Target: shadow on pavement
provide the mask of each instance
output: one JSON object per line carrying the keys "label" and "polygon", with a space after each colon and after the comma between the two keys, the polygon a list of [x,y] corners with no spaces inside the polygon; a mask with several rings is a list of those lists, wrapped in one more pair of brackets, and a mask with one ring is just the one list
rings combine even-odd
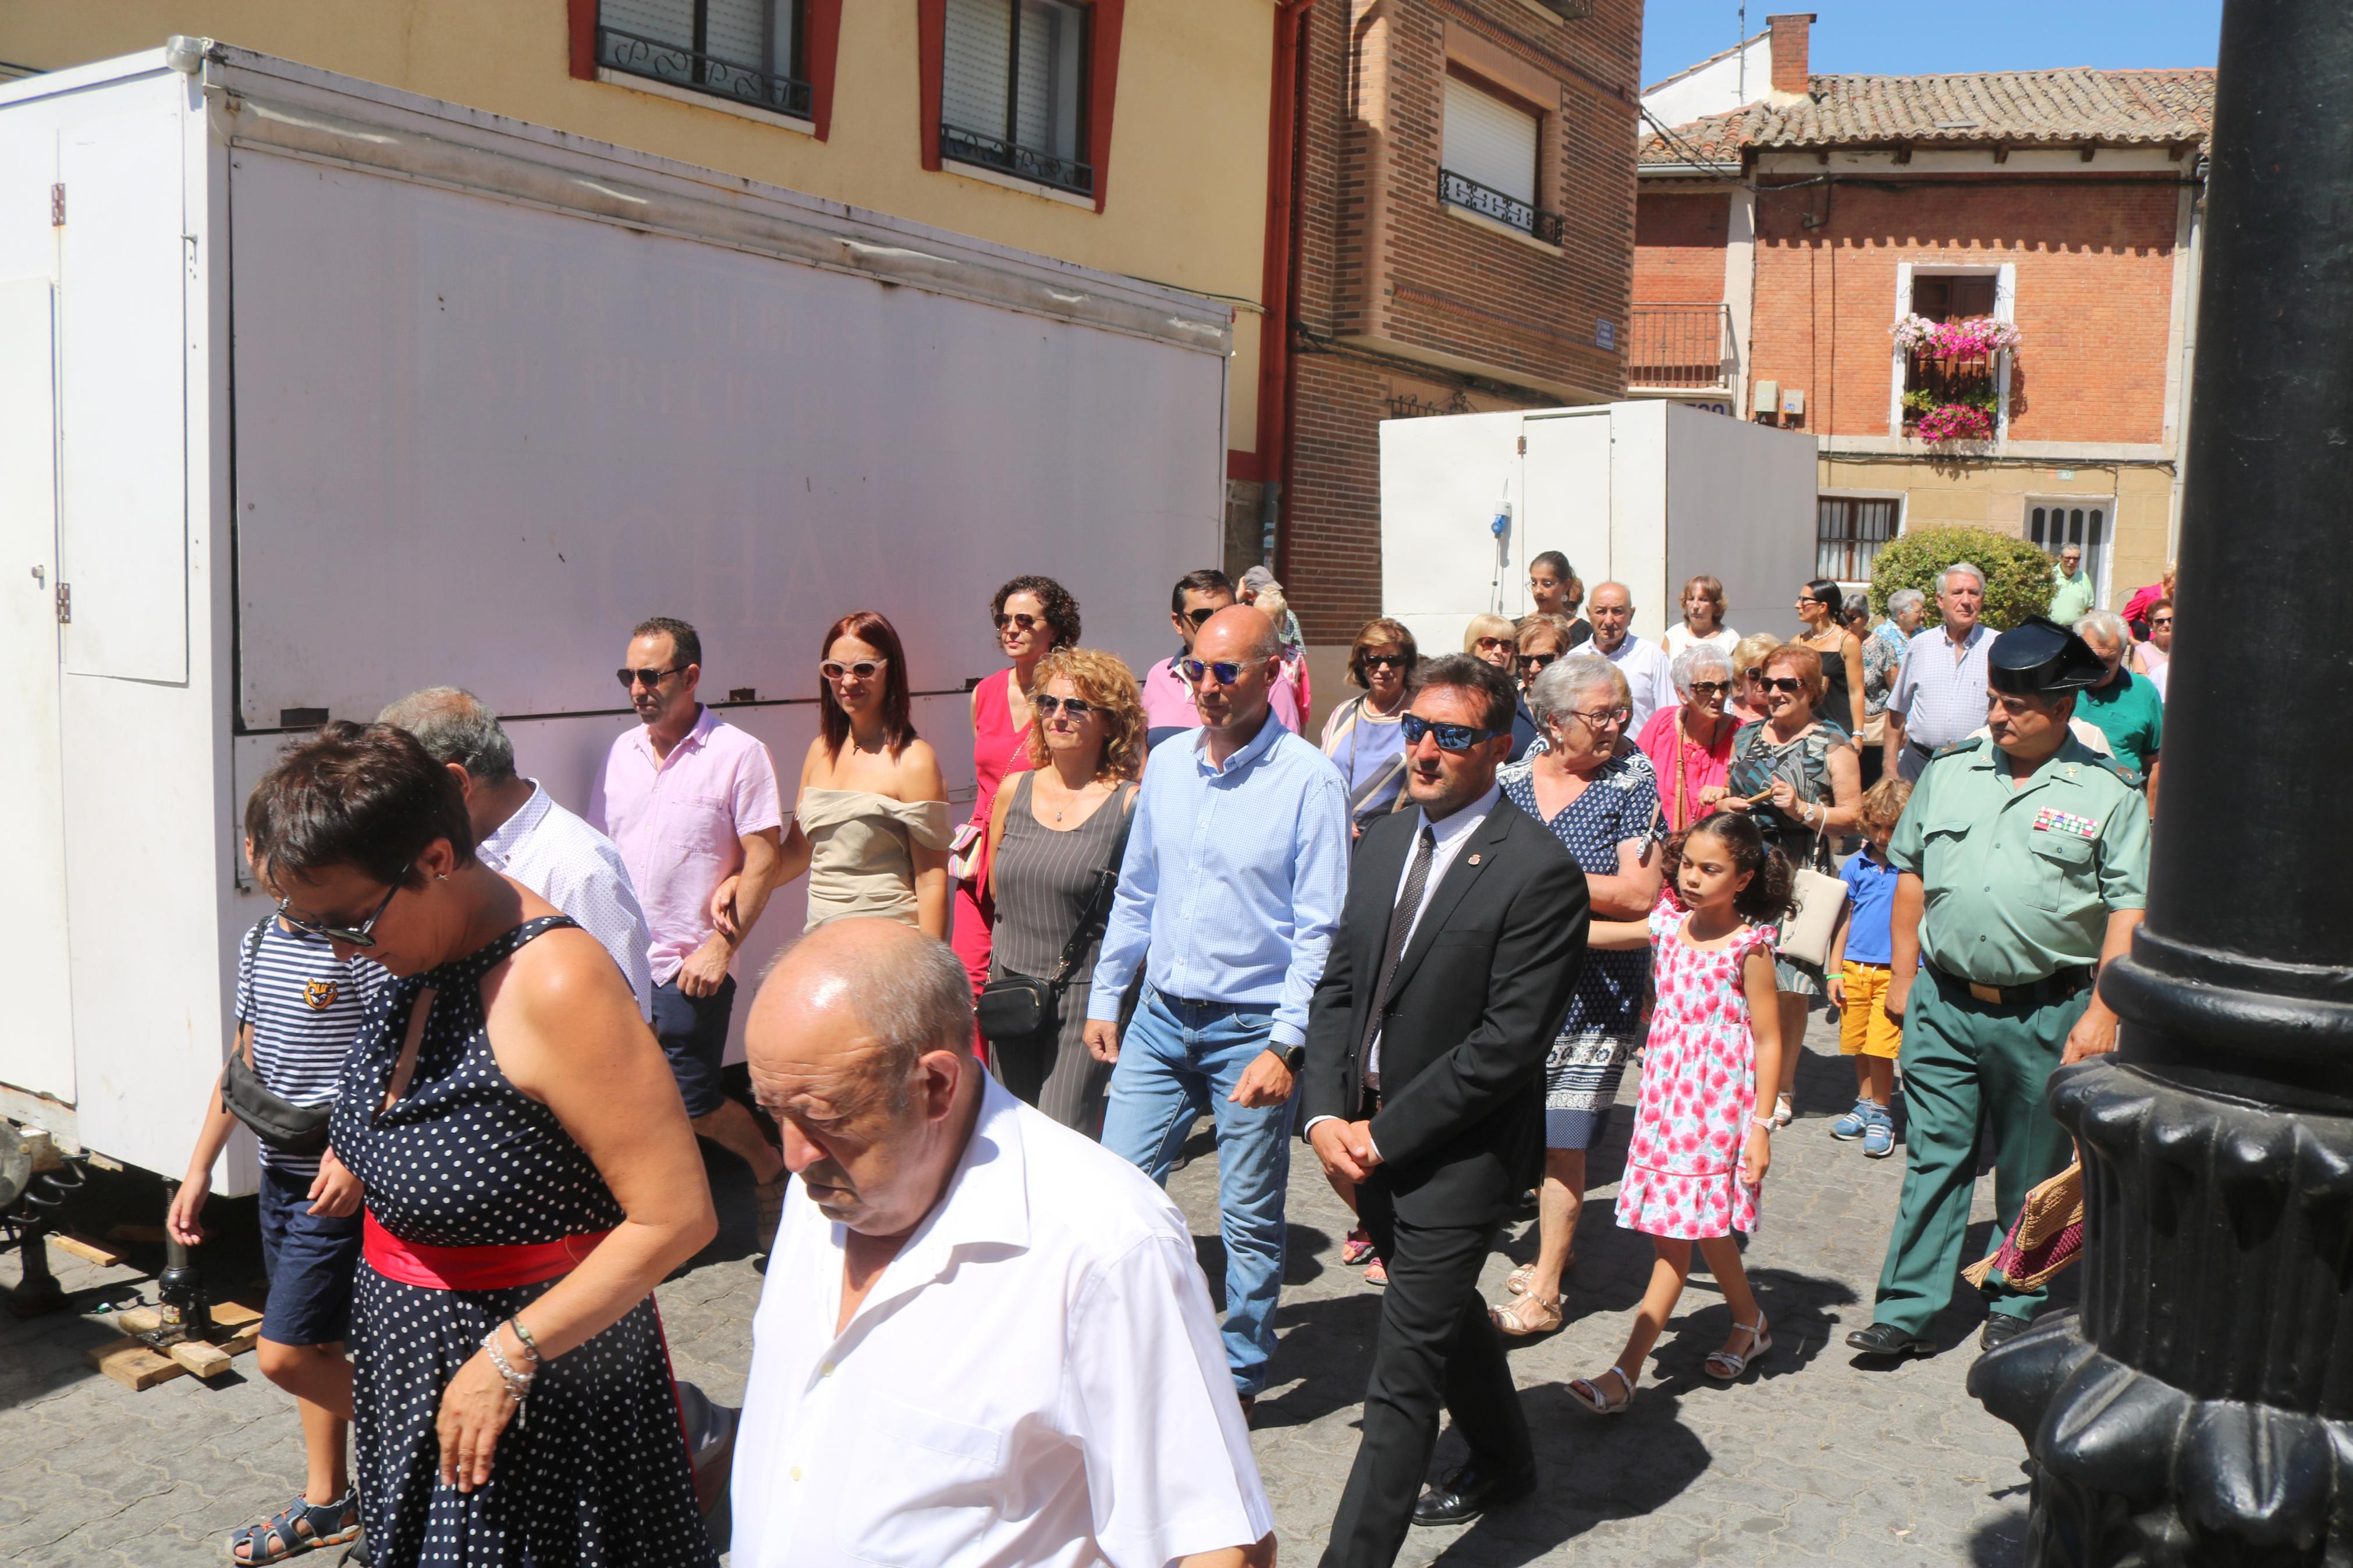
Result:
{"label": "shadow on pavement", "polygon": [[1974,1568],[2014,1568],[2028,1562],[2029,1514],[2023,1502],[1996,1518],[1983,1521],[1975,1528],[1967,1545],[1968,1562]]}

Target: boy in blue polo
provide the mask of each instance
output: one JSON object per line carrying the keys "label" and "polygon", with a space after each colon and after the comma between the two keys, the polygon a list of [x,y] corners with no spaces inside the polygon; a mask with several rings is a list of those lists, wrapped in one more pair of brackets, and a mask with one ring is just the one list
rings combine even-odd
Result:
{"label": "boy in blue polo", "polygon": [[[290,1152],[260,1143],[259,1225],[269,1288],[256,1356],[263,1374],[298,1398],[309,1469],[303,1493],[269,1520],[233,1534],[229,1561],[262,1564],[352,1540],[359,1531],[358,1502],[348,1479],[347,1450],[352,1412],[352,1371],[343,1347],[361,1242],[360,1184],[329,1150],[309,1155]],[[236,1046],[269,1091],[300,1106],[323,1106],[334,1100],[345,1058],[366,1018],[384,970],[364,959],[338,960],[327,940],[295,931],[273,915],[256,924],[239,944]],[[166,1228],[183,1245],[199,1244],[206,1234],[200,1219],[214,1165],[237,1123],[217,1087],[209,1091],[190,1164],[170,1210]]]}

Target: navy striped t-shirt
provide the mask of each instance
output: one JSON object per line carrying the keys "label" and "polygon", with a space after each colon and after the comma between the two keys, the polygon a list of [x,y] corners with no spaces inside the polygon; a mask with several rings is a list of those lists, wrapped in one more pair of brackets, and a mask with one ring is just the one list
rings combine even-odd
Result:
{"label": "navy striped t-shirt", "polygon": [[[366,959],[337,960],[327,940],[284,929],[274,915],[266,918],[240,942],[237,1023],[253,1026],[253,1065],[265,1088],[301,1106],[325,1104],[334,1100],[345,1060],[387,972]],[[262,1163],[290,1174],[315,1174],[319,1156],[287,1153],[264,1142],[259,1151]]]}

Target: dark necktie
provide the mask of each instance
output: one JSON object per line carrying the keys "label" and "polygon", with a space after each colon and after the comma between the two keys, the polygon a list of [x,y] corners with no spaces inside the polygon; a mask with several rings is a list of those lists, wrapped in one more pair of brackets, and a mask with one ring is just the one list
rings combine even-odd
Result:
{"label": "dark necktie", "polygon": [[1421,904],[1434,854],[1435,832],[1426,824],[1419,835],[1415,855],[1389,921],[1383,957],[1359,1053],[1360,1065],[1368,1061],[1371,1045],[1380,1031],[1392,981]]}

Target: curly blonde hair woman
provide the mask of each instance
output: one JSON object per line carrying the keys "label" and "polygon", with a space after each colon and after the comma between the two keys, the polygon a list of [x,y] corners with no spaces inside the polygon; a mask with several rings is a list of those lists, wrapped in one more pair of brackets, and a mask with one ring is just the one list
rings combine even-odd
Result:
{"label": "curly blonde hair woman", "polygon": [[1146,724],[1133,671],[1114,655],[1090,648],[1058,648],[1038,662],[1029,699],[1035,720],[1029,741],[1032,769],[1016,775],[998,794],[988,827],[995,910],[990,984],[1024,977],[1053,984],[1053,1001],[1040,1025],[1024,1035],[989,1037],[999,1078],[1018,1097],[1069,1126],[1092,1135],[1099,1127],[1109,1066],[1096,1062],[1082,1043],[1090,982],[1110,900],[1103,892],[1116,876],[1145,746]]}

